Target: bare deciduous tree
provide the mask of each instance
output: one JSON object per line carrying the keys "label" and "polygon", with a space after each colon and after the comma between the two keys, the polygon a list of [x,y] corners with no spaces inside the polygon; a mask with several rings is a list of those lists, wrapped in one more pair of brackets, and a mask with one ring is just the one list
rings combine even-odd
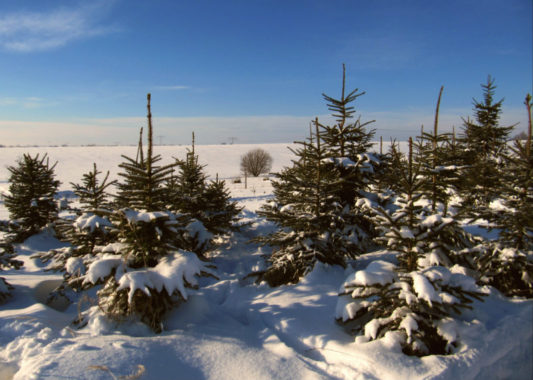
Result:
{"label": "bare deciduous tree", "polygon": [[269,153],[262,149],[258,148],[250,151],[245,154],[241,157],[241,169],[244,174],[249,175],[256,177],[264,173],[268,173],[271,168],[273,159]]}

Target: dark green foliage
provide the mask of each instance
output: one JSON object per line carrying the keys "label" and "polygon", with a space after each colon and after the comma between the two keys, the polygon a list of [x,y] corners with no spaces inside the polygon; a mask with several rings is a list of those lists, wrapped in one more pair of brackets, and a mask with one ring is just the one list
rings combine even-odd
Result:
{"label": "dark green foliage", "polygon": [[114,213],[112,218],[115,226],[118,230],[118,239],[127,246],[123,254],[128,265],[133,268],[152,267],[156,265],[159,259],[167,255],[169,251],[177,249],[175,245],[177,238],[177,231],[175,227],[178,223],[171,213],[159,211],[150,212],[138,211],[130,209],[124,209]]}
{"label": "dark green foliage", "polygon": [[529,116],[528,137],[525,141],[516,140],[510,150],[509,154],[504,156],[505,161],[504,184],[501,189],[501,194],[505,208],[497,210],[492,210],[490,218],[496,227],[501,229],[500,238],[500,242],[506,246],[527,251],[533,251],[533,148],[531,118],[531,96],[528,94],[525,102]]}
{"label": "dark green foliage", "polygon": [[98,171],[95,162],[93,165],[93,171],[84,174],[82,180],[82,184],[71,183],[74,189],[74,193],[79,197],[79,202],[81,203],[83,211],[92,213],[96,215],[107,215],[111,208],[111,204],[108,200],[107,188],[116,184],[116,181],[112,181],[108,182],[109,170],[106,174],[101,183],[97,176],[103,172]]}
{"label": "dark green foliage", "polygon": [[374,224],[361,207],[367,198],[372,196],[369,192],[376,170],[381,164],[377,156],[368,152],[372,144],[373,131],[368,132],[365,128],[371,122],[352,121],[355,110],[351,104],[360,96],[364,94],[354,90],[345,97],[345,73],[343,65],[342,93],[339,100],[324,94],[325,99],[337,122],[332,126],[320,124],[317,118],[314,123],[316,133],[311,132],[309,139],[304,142],[295,142],[300,146],[292,151],[297,157],[292,166],[276,174],[273,183],[275,200],[263,206],[259,214],[278,225],[279,229],[270,235],[255,239],[260,243],[267,244],[276,248],[270,259],[272,265],[261,277],[274,286],[286,283],[295,282],[312,269],[316,261],[344,266],[346,258],[353,258],[367,247],[374,232]]}
{"label": "dark green foliage", "polygon": [[[379,339],[392,332],[399,334],[403,352],[408,355],[424,356],[431,354],[443,355],[452,353],[458,342],[455,337],[446,336],[438,327],[452,320],[448,317],[460,314],[462,309],[470,309],[474,299],[481,300],[482,294],[475,290],[472,279],[465,281],[466,276],[455,274],[442,267],[434,267],[416,272],[406,272],[388,263],[377,261],[369,265],[366,272],[375,271],[381,275],[385,274],[378,283],[361,283],[356,276],[348,278],[340,294],[341,298],[337,306],[337,319],[352,326],[355,334],[359,335],[358,342]],[[428,293],[420,293],[422,286],[431,287],[432,291]]]}
{"label": "dark green foliage", "polygon": [[493,286],[508,297],[517,296],[533,298],[533,251],[525,252],[515,248],[509,248],[497,243],[486,244],[477,247],[481,254],[477,262],[479,270],[482,276],[479,282]]}
{"label": "dark green foliage", "polygon": [[426,197],[431,200],[432,212],[436,212],[438,205],[444,206],[444,214],[446,214],[451,191],[454,189],[457,182],[459,168],[456,156],[457,152],[454,139],[452,133],[439,133],[438,128],[438,117],[443,87],[441,87],[438,98],[433,131],[429,133],[422,131],[421,136],[418,137],[416,146],[417,150],[416,158],[421,165],[421,175],[425,178],[424,182],[423,191]]}
{"label": "dark green foliage", "polygon": [[112,234],[110,234],[111,226],[109,219],[111,212],[111,204],[108,200],[107,188],[115,184],[116,181],[108,182],[109,171],[101,182],[97,176],[102,173],[97,170],[96,164],[93,164],[93,170],[83,175],[82,184],[72,184],[75,193],[79,198],[81,205],[82,213],[75,219],[65,219],[58,225],[58,229],[61,233],[64,239],[69,242],[75,247],[79,255],[92,254],[94,249],[95,245],[104,245],[108,243],[112,240]]}
{"label": "dark green foliage", "polygon": [[484,100],[480,102],[474,99],[474,105],[475,121],[470,119],[463,119],[464,124],[462,142],[464,149],[463,153],[464,163],[468,166],[463,173],[461,187],[461,194],[463,198],[463,206],[472,213],[477,214],[476,208],[487,206],[492,199],[498,194],[501,186],[502,155],[507,152],[507,143],[508,137],[514,126],[503,127],[499,125],[499,121],[503,99],[495,103],[493,99],[495,89],[494,80],[489,76],[486,85],[482,85]]}
{"label": "dark green foliage", "polygon": [[210,182],[207,186],[204,193],[206,202],[205,201],[203,215],[200,219],[208,231],[216,235],[220,235],[237,228],[238,218],[239,213],[242,211],[243,207],[238,206],[237,202],[231,201],[231,197],[225,181],[217,179]]}
{"label": "dark green foliage", "polygon": [[280,228],[272,234],[256,239],[260,243],[278,247],[270,257],[271,267],[261,276],[272,286],[295,282],[312,269],[316,261],[345,266],[345,257],[353,257],[358,250],[358,226],[348,225],[345,218],[350,218],[349,209],[342,207],[339,196],[335,192],[339,179],[339,173],[335,167],[328,167],[322,163],[326,152],[319,140],[311,135],[307,142],[296,142],[300,147],[293,150],[298,159],[293,161],[293,166],[285,169],[275,175],[273,182],[275,200],[266,204],[258,213],[276,224]]}
{"label": "dark green foliage", "polygon": [[[188,151],[185,160],[176,162],[179,171],[176,177],[170,179],[170,189],[172,190],[171,197],[172,201],[171,208],[177,211],[188,214],[192,217],[201,220],[201,218],[206,200],[205,194],[207,185],[207,175],[204,173],[203,166],[198,163],[198,157],[195,153],[194,138],[194,133],[193,138],[192,149]],[[171,183],[175,180],[175,184]]]}
{"label": "dark green foliage", "polygon": [[43,227],[57,218],[57,207],[54,197],[57,191],[60,182],[54,179],[54,172],[55,164],[50,166],[46,154],[40,159],[38,153],[34,158],[28,154],[24,154],[22,158],[18,161],[18,165],[8,167],[10,174],[9,180],[10,184],[9,190],[10,194],[5,196],[5,205],[10,213],[10,218],[14,220],[20,227],[17,233],[16,239],[20,241],[29,236],[36,233]]}
{"label": "dark green foliage", "polygon": [[319,138],[325,150],[324,157],[328,159],[324,162],[335,167],[339,171],[340,179],[336,191],[343,206],[353,207],[355,199],[359,197],[359,192],[367,189],[372,180],[376,166],[379,165],[379,160],[373,155],[368,153],[373,145],[371,141],[374,135],[374,130],[367,131],[365,127],[375,121],[361,122],[360,117],[353,121],[355,109],[351,104],[360,96],[366,94],[356,89],[345,96],[345,69],[343,64],[342,92],[339,100],[324,94],[323,96],[327,103],[328,109],[332,111],[337,123],[331,126],[320,124]]}
{"label": "dark green foliage", "polygon": [[[18,269],[23,266],[23,262],[14,258],[15,256],[13,245],[11,243],[4,241],[0,241],[0,271],[5,268],[11,268]],[[4,303],[8,298],[10,296],[9,291],[13,288],[4,278],[0,277],[0,304]]]}
{"label": "dark green foliage", "polygon": [[[402,156],[393,145],[390,152],[393,169],[397,183],[395,190],[397,194],[395,202],[387,207],[375,206],[366,204],[366,209],[375,219],[379,233],[376,241],[397,253],[398,266],[382,262],[373,262],[364,272],[371,273],[350,277],[344,285],[337,311],[337,319],[354,326],[354,331],[367,341],[384,337],[387,332],[400,333],[403,352],[409,355],[447,354],[451,352],[457,342],[439,331],[439,326],[463,308],[468,308],[473,299],[479,299],[481,295],[476,289],[474,279],[448,269],[457,263],[474,265],[474,257],[470,257],[474,240],[460,226],[455,218],[433,211],[423,197],[428,184],[432,182],[432,176],[422,176],[424,157],[419,157],[418,162],[414,161],[413,144],[410,138],[407,159]],[[422,154],[428,151],[420,150]]]}
{"label": "dark green foliage", "polygon": [[102,289],[98,291],[99,302],[99,306],[106,314],[111,319],[119,322],[124,320],[130,316],[134,316],[151,328],[156,333],[162,333],[163,319],[167,312],[173,308],[179,301],[169,295],[164,288],[159,292],[153,289],[149,288],[150,296],[140,290],[136,290],[130,303],[128,296],[129,289],[118,290],[118,285],[113,276],[110,276]]}
{"label": "dark green foliage", "polygon": [[155,166],[154,164],[161,160],[161,156],[157,155],[141,161],[138,161],[126,156],[121,156],[126,160],[118,166],[124,170],[119,174],[125,181],[118,184],[118,192],[116,200],[117,207],[122,208],[143,209],[149,211],[164,209],[167,202],[167,193],[166,189],[163,185],[167,180],[168,176],[172,173],[172,168],[176,165]]}
{"label": "dark green foliage", "polygon": [[500,195],[504,207],[490,209],[485,216],[492,222],[492,227],[500,229],[498,242],[487,245],[478,249],[483,253],[478,262],[478,267],[483,276],[482,281],[495,287],[503,293],[509,296],[523,296],[533,298],[533,144],[531,136],[531,97],[528,93],[525,103],[528,111],[529,120],[527,140],[523,141],[516,140],[509,153],[504,156],[505,161],[504,180]]}
{"label": "dark green foliage", "polygon": [[238,207],[236,202],[232,202],[224,181],[217,180],[208,182],[207,177],[204,171],[204,167],[198,163],[198,157],[195,153],[194,138],[193,133],[193,140],[192,149],[187,152],[186,160],[176,162],[180,170],[176,176],[172,175],[167,182],[167,190],[170,195],[170,209],[177,211],[201,222],[206,229],[213,235],[220,235],[236,228],[237,216],[243,208]]}

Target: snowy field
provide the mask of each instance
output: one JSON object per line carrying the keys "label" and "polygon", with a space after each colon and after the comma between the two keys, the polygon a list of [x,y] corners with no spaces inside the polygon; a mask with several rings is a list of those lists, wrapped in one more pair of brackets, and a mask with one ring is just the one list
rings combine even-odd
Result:
{"label": "snowy field", "polygon": [[[368,253],[346,269],[319,264],[300,284],[271,288],[265,284],[256,284],[246,275],[263,267],[268,250],[249,243],[250,238],[269,232],[274,227],[254,213],[271,195],[273,187],[263,178],[249,178],[247,187],[232,180],[240,176],[240,156],[253,148],[262,147],[273,156],[273,172],[289,165],[292,155],[286,144],[197,146],[196,151],[209,176],[224,178],[235,199],[245,207],[242,216],[250,225],[224,241],[210,255],[219,279],[201,278],[199,290],[190,291],[188,301],[173,310],[166,320],[163,333],[155,334],[142,325],[132,323],[119,325],[101,318],[95,318],[84,328],[78,329],[70,323],[96,301],[94,291],[76,304],[47,306],[43,302],[62,275],[44,271],[44,264],[29,257],[35,253],[66,245],[45,233],[35,236],[16,246],[23,269],[0,272],[14,286],[13,297],[0,307],[0,379],[240,379],[531,379],[533,375],[533,301],[506,298],[493,289],[483,302],[475,301],[472,311],[463,312],[458,325],[462,343],[453,355],[418,358],[404,355],[396,341],[384,339],[357,345],[344,326],[335,323],[335,312],[339,288],[350,274],[377,259],[389,261],[394,258],[385,251]],[[74,147],[44,148],[0,148],[0,192],[7,191],[9,174],[6,168],[24,153],[48,153],[51,162],[59,161],[55,170],[65,197],[71,189],[70,182],[80,182],[82,174],[88,172],[95,161],[102,172],[110,170],[112,178],[116,178],[122,154],[135,157],[136,147]],[[155,151],[166,162],[185,157],[186,146],[156,146]],[[7,219],[8,215],[2,203],[0,207],[0,219]]]}

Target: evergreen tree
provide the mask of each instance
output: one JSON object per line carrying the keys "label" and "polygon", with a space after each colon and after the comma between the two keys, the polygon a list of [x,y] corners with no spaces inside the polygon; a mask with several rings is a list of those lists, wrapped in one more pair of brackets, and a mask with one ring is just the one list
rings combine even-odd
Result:
{"label": "evergreen tree", "polygon": [[422,131],[421,135],[417,138],[417,156],[421,166],[421,175],[425,178],[424,183],[423,191],[425,195],[431,202],[431,208],[433,213],[437,212],[437,207],[441,204],[444,208],[444,214],[446,214],[450,196],[453,188],[457,181],[458,167],[455,161],[455,141],[450,133],[439,133],[438,128],[438,123],[439,111],[443,88],[441,87],[438,98],[435,116],[434,127],[432,133]]}
{"label": "evergreen tree", "polygon": [[[121,263],[121,273],[109,273],[105,279],[104,287],[98,293],[100,307],[111,318],[122,318],[133,314],[156,331],[161,331],[162,316],[176,303],[174,290],[168,291],[164,288],[152,283],[137,287],[136,279],[149,281],[153,268],[170,255],[178,251],[178,227],[180,223],[172,213],[166,211],[167,193],[164,186],[175,165],[157,166],[160,156],[153,154],[151,107],[150,106],[150,93],[147,97],[148,123],[148,148],[145,156],[140,142],[137,158],[133,159],[123,156],[126,161],[119,165],[125,172],[120,173],[126,183],[119,186],[119,204],[128,206],[115,211],[110,217],[116,229],[119,242],[123,245],[117,252],[122,256]],[[88,273],[102,261],[107,260],[105,256],[92,263]],[[86,274],[84,284],[93,283]]]}
{"label": "evergreen tree", "polygon": [[176,179],[177,185],[172,196],[173,201],[172,208],[187,214],[196,219],[201,220],[203,208],[206,202],[205,195],[206,189],[207,175],[204,173],[203,166],[198,163],[198,157],[195,152],[195,142],[193,133],[191,150],[188,150],[184,161],[177,161],[176,163],[179,169]]}
{"label": "evergreen tree", "polygon": [[82,180],[82,184],[71,184],[74,188],[74,192],[79,198],[82,210],[82,214],[76,219],[67,232],[67,240],[77,247],[79,253],[93,253],[95,245],[103,245],[108,243],[111,239],[109,232],[111,225],[109,218],[112,206],[108,199],[107,188],[115,184],[116,180],[108,182],[109,174],[109,170],[105,176],[101,183],[97,176],[102,173],[97,170],[96,164],[93,164],[93,171],[84,174]]}
{"label": "evergreen tree", "polygon": [[516,140],[510,150],[510,154],[504,156],[506,165],[503,177],[505,182],[502,188],[502,195],[506,209],[497,211],[494,219],[497,227],[502,229],[500,236],[500,240],[507,246],[527,251],[533,251],[533,150],[531,116],[531,95],[528,94],[525,101],[528,113],[529,120],[528,131],[528,137],[525,142]]}
{"label": "evergreen tree", "polygon": [[528,93],[525,102],[528,114],[528,132],[526,142],[516,140],[510,150],[510,154],[505,155],[504,181],[501,194],[504,207],[491,210],[489,217],[492,223],[492,227],[501,230],[498,241],[479,248],[483,253],[478,262],[480,272],[483,274],[482,281],[495,287],[508,296],[520,296],[533,297],[533,150],[531,118],[531,97]]}
{"label": "evergreen tree", "polygon": [[219,181],[217,176],[216,180],[208,183],[207,176],[204,171],[204,167],[198,163],[198,156],[195,152],[195,141],[193,132],[192,148],[187,153],[185,161],[176,161],[179,168],[177,176],[172,175],[167,182],[167,187],[171,201],[170,208],[185,214],[201,222],[208,232],[214,235],[221,235],[235,228],[237,220],[237,216],[243,208],[238,207],[236,202],[232,202],[224,181]]}
{"label": "evergreen tree", "polygon": [[205,196],[206,202],[204,206],[204,213],[200,219],[205,226],[207,230],[216,235],[221,235],[229,231],[238,229],[238,216],[243,208],[237,204],[237,202],[232,201],[229,191],[224,180],[219,180],[217,175],[216,179],[208,184],[205,190]]}
{"label": "evergreen tree", "polygon": [[161,160],[161,155],[153,155],[152,128],[150,101],[150,93],[147,97],[148,103],[148,149],[145,157],[142,147],[142,139],[139,147],[140,153],[136,159],[122,156],[126,161],[118,166],[125,171],[118,174],[124,178],[125,184],[119,184],[119,195],[120,203],[124,203],[127,207],[114,212],[112,216],[113,222],[117,226],[119,239],[127,246],[128,256],[128,264],[132,267],[151,267],[157,264],[158,258],[165,256],[169,250],[174,247],[175,235],[173,217],[166,211],[166,207],[168,194],[164,185],[176,164],[161,166],[155,164]]}
{"label": "evergreen tree", "polygon": [[321,139],[326,158],[325,163],[336,167],[340,174],[340,179],[337,191],[343,206],[350,205],[351,208],[359,195],[359,191],[368,189],[368,185],[371,183],[375,168],[380,163],[375,155],[368,153],[373,145],[371,141],[374,135],[374,130],[367,131],[365,127],[375,121],[362,122],[360,117],[353,121],[355,109],[352,103],[360,96],[366,94],[355,89],[345,96],[345,68],[343,64],[343,72],[341,98],[336,99],[325,94],[323,96],[327,103],[328,109],[333,112],[332,116],[336,117],[336,124],[331,126],[319,124],[320,130],[318,139]]}
{"label": "evergreen tree", "polygon": [[464,148],[464,160],[467,167],[463,174],[462,193],[464,207],[474,212],[474,208],[487,205],[499,191],[501,184],[501,172],[502,156],[507,150],[507,143],[508,137],[514,126],[500,126],[499,121],[503,99],[497,102],[493,100],[495,89],[494,80],[489,76],[486,84],[482,85],[483,91],[483,103],[473,99],[475,117],[475,121],[468,118],[463,120],[464,124],[462,141]]}
{"label": "evergreen tree", "polygon": [[67,218],[59,219],[57,223],[57,229],[63,240],[68,241],[72,246],[52,250],[32,256],[45,262],[52,261],[47,270],[63,271],[66,283],[61,285],[59,291],[63,291],[65,285],[75,288],[79,287],[79,277],[85,273],[85,269],[95,258],[95,246],[100,245],[105,245],[113,239],[111,232],[112,224],[109,219],[111,205],[107,198],[107,188],[115,183],[115,181],[108,182],[109,171],[101,182],[97,176],[102,173],[97,170],[96,164],[93,164],[93,170],[83,175],[82,184],[71,183],[75,193],[79,198],[82,210],[79,215]]}
{"label": "evergreen tree", "polygon": [[320,140],[318,130],[318,118],[315,123],[317,131],[315,135],[312,134],[306,142],[295,142],[300,146],[292,151],[299,158],[293,161],[293,165],[274,175],[273,186],[275,199],[262,207],[258,214],[267,218],[278,226],[278,230],[268,235],[256,239],[259,243],[277,247],[270,259],[271,266],[260,276],[272,286],[296,282],[313,268],[317,261],[345,266],[345,257],[353,257],[359,246],[358,236],[360,231],[357,226],[347,224],[345,220],[351,218],[349,208],[342,207],[337,190],[340,175],[336,167],[325,166],[323,162],[326,157],[326,151]]}
{"label": "evergreen tree", "polygon": [[337,173],[339,177],[333,190],[338,197],[341,207],[346,210],[344,217],[346,224],[356,226],[356,230],[358,246],[355,251],[360,252],[368,247],[375,232],[375,226],[371,219],[357,206],[369,199],[373,199],[377,196],[371,193],[372,185],[376,183],[377,172],[383,170],[384,166],[380,156],[370,152],[374,131],[365,128],[375,121],[362,122],[360,117],[354,120],[355,109],[353,104],[357,98],[365,94],[356,89],[345,95],[345,67],[343,64],[342,88],[340,100],[323,94],[323,96],[327,103],[328,108],[336,119],[336,123],[332,126],[319,124],[320,129],[318,139],[320,139],[325,153],[323,161],[324,166]]}
{"label": "evergreen tree", "polygon": [[444,354],[451,352],[456,344],[456,338],[443,333],[442,326],[450,321],[451,317],[460,313],[460,308],[468,308],[473,299],[481,299],[474,279],[463,274],[465,269],[455,266],[460,250],[464,257],[473,244],[472,238],[464,232],[454,218],[432,213],[431,209],[419,202],[423,194],[426,180],[421,174],[421,164],[414,162],[412,140],[410,140],[407,161],[394,149],[392,160],[398,174],[399,189],[403,191],[397,198],[395,207],[387,209],[380,207],[368,209],[376,218],[380,235],[376,240],[397,254],[398,265],[378,261],[370,264],[367,269],[355,273],[345,281],[335,316],[344,323],[351,321],[357,334],[362,334],[358,341],[365,341],[382,338],[388,332],[398,332],[404,353],[411,355]]}
{"label": "evergreen tree", "polygon": [[43,227],[57,218],[57,207],[54,197],[57,191],[60,182],[54,179],[54,169],[56,164],[50,166],[46,154],[40,159],[38,153],[34,158],[28,154],[24,154],[22,158],[18,161],[18,165],[7,167],[11,174],[9,179],[10,185],[9,189],[10,194],[5,196],[5,205],[10,214],[10,218],[14,220],[19,226],[17,233],[16,240],[21,240],[38,232]]}

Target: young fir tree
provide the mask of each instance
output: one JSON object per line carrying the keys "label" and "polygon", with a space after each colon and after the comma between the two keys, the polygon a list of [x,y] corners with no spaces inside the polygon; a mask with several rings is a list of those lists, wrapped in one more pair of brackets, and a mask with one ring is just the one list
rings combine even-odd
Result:
{"label": "young fir tree", "polygon": [[323,93],[328,106],[336,120],[336,124],[330,126],[320,125],[320,134],[326,153],[325,165],[338,171],[340,177],[335,191],[343,208],[347,208],[351,217],[346,219],[347,224],[356,226],[357,234],[357,243],[356,252],[360,253],[369,247],[375,234],[375,225],[365,212],[360,207],[361,203],[372,202],[387,197],[377,186],[381,174],[383,174],[386,167],[386,155],[373,153],[370,152],[374,131],[365,129],[374,121],[361,122],[360,116],[354,121],[355,108],[352,104],[360,96],[366,94],[356,89],[345,96],[345,68],[343,64],[343,75],[341,96],[338,100]]}
{"label": "young fir tree", "polygon": [[508,296],[520,296],[533,297],[533,150],[531,116],[531,97],[528,93],[525,102],[528,114],[528,132],[526,142],[516,140],[510,150],[510,154],[505,156],[504,183],[501,196],[505,207],[493,210],[489,216],[494,228],[498,228],[500,232],[498,241],[479,248],[484,253],[478,262],[479,268],[483,275],[482,281],[495,287]]}
{"label": "young fir tree", "polygon": [[239,226],[238,222],[239,220],[238,216],[243,208],[235,202],[231,200],[231,196],[224,180],[219,180],[217,175],[215,180],[210,181],[205,190],[205,196],[206,202],[204,208],[204,214],[201,220],[209,232],[215,235],[221,235],[233,230],[237,230]]}
{"label": "young fir tree", "polygon": [[242,209],[236,203],[231,201],[229,191],[226,187],[225,182],[217,180],[208,182],[207,176],[204,171],[204,167],[198,163],[198,156],[195,152],[195,141],[193,132],[192,146],[184,161],[176,161],[179,168],[178,176],[172,176],[167,183],[167,187],[170,194],[171,203],[170,208],[179,212],[187,214],[188,216],[201,222],[210,234],[217,235],[221,235],[231,230],[236,228],[237,216]]}
{"label": "young fir tree", "polygon": [[160,156],[153,154],[152,127],[150,93],[147,97],[148,141],[147,153],[143,154],[142,145],[136,160],[126,157],[126,162],[119,166],[125,171],[119,174],[124,178],[126,185],[120,187],[121,202],[128,207],[115,211],[110,217],[117,231],[118,238],[121,245],[115,252],[121,255],[103,256],[93,262],[84,277],[84,286],[104,282],[104,287],[98,292],[99,306],[110,318],[121,319],[130,315],[134,315],[157,332],[161,331],[163,317],[175,304],[186,297],[185,284],[195,285],[194,275],[208,271],[193,253],[180,251],[180,228],[184,222],[166,209],[168,194],[164,186],[175,165],[157,166]]}
{"label": "young fir tree", "polygon": [[[97,170],[96,164],[93,164],[93,170],[83,175],[82,184],[71,183],[81,205],[81,214],[71,218],[59,219],[57,223],[57,229],[62,239],[68,241],[72,246],[52,250],[48,252],[38,254],[32,257],[39,257],[43,262],[52,261],[47,269],[65,272],[64,276],[67,284],[71,287],[77,288],[80,284],[79,277],[85,273],[86,268],[95,258],[95,247],[105,245],[114,240],[111,233],[112,224],[109,218],[111,211],[111,205],[108,199],[107,187],[114,185],[116,181],[108,181],[109,171],[101,182],[98,176],[101,172]],[[63,289],[65,284],[59,288]]]}
{"label": "young fir tree", "polygon": [[336,118],[336,124],[331,126],[320,124],[319,138],[322,142],[325,153],[324,165],[339,173],[340,177],[335,191],[339,198],[342,207],[349,207],[353,219],[347,223],[357,226],[360,232],[359,241],[363,244],[359,247],[359,251],[365,248],[363,243],[367,242],[372,237],[374,230],[373,223],[355,206],[358,199],[369,197],[368,192],[371,184],[375,182],[376,171],[382,166],[378,155],[369,152],[373,144],[371,141],[374,135],[374,130],[367,131],[366,127],[375,121],[361,122],[361,118],[354,119],[355,109],[352,104],[359,97],[365,94],[356,89],[345,95],[345,67],[343,64],[342,90],[340,99],[336,99],[325,94],[323,96],[327,103],[328,109],[333,112],[332,116]]}
{"label": "young fir tree", "polygon": [[108,181],[109,175],[109,170],[101,182],[97,176],[102,173],[97,170],[96,164],[93,164],[93,170],[83,175],[82,184],[71,184],[74,188],[75,194],[79,197],[79,201],[81,205],[82,213],[74,222],[70,231],[68,231],[67,240],[77,247],[80,253],[93,253],[95,245],[102,245],[106,244],[111,240],[109,228],[111,224],[108,217],[111,213],[112,206],[108,199],[109,195],[106,190],[111,186],[115,185],[116,181]]}
{"label": "young fir tree", "polygon": [[464,124],[462,142],[464,149],[464,161],[467,167],[462,174],[461,189],[461,195],[463,199],[463,207],[478,215],[499,192],[501,185],[502,156],[507,150],[507,143],[508,137],[514,126],[499,126],[503,98],[495,103],[493,98],[496,87],[493,79],[489,76],[486,84],[482,85],[483,91],[483,102],[473,100],[475,116],[475,121],[468,118],[463,120]]}
{"label": "young fir tree", "polygon": [[421,175],[425,178],[423,190],[426,196],[431,202],[431,209],[434,214],[437,210],[442,205],[446,216],[449,200],[453,189],[457,179],[458,167],[454,157],[455,151],[453,136],[449,133],[439,133],[438,126],[439,109],[443,90],[443,85],[440,90],[437,102],[433,132],[429,133],[423,131],[417,140],[417,157],[421,164]]}
{"label": "young fir tree", "polygon": [[353,257],[359,244],[357,226],[350,225],[345,221],[351,217],[349,208],[341,205],[337,186],[339,182],[340,174],[335,166],[331,167],[324,164],[326,157],[326,150],[322,144],[318,131],[318,118],[315,122],[316,133],[311,135],[306,142],[295,142],[300,146],[292,151],[299,158],[293,161],[293,165],[276,174],[272,183],[274,191],[274,200],[266,204],[258,213],[278,225],[278,230],[268,235],[257,238],[256,242],[276,247],[270,259],[271,265],[259,278],[266,280],[271,286],[298,282],[299,278],[311,271],[317,261],[344,266],[346,257]]}
{"label": "young fir tree", "polygon": [[11,174],[9,179],[10,185],[9,189],[10,194],[5,196],[5,205],[10,214],[10,218],[14,220],[18,226],[17,234],[15,239],[19,241],[40,231],[40,229],[56,219],[57,215],[57,205],[54,200],[54,196],[57,192],[60,182],[54,179],[54,169],[56,164],[50,166],[46,154],[40,159],[38,153],[34,158],[28,154],[24,154],[22,158],[18,161],[18,165],[7,167]]}
{"label": "young fir tree", "polygon": [[379,261],[373,262],[364,270],[356,272],[347,279],[342,288],[335,317],[345,323],[351,322],[360,342],[382,338],[389,333],[393,334],[400,343],[405,353],[411,355],[445,354],[451,352],[456,344],[457,336],[448,334],[443,327],[451,322],[451,317],[460,313],[460,308],[469,308],[473,298],[480,298],[474,279],[463,274],[464,270],[454,265],[454,251],[471,246],[471,240],[453,218],[431,213],[431,208],[422,206],[418,201],[423,193],[425,179],[420,173],[420,164],[414,163],[412,141],[410,140],[407,161],[395,153],[393,163],[401,175],[398,179],[400,188],[404,191],[398,197],[395,209],[373,208],[369,210],[375,217],[381,234],[376,240],[398,255],[398,265]]}

